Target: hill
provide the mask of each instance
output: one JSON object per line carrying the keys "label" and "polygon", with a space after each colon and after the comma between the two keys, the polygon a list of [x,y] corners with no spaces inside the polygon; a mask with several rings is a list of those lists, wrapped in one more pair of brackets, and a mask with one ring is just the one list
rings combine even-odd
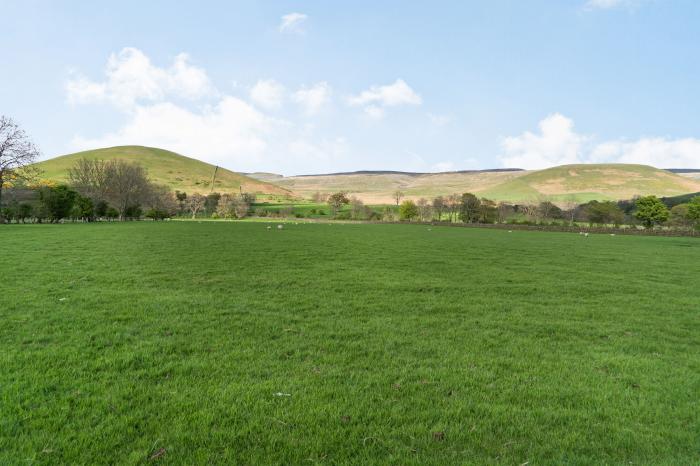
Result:
{"label": "hill", "polygon": [[644,165],[614,164],[587,164],[583,165],[568,165],[535,171],[524,171],[515,169],[435,173],[431,174],[392,172],[362,172],[284,177],[267,174],[265,179],[291,190],[301,196],[308,197],[318,191],[323,192],[346,191],[370,203],[391,203],[393,191],[402,190],[409,199],[427,198],[455,193],[472,192],[491,199],[515,202],[532,201],[545,198],[560,202],[571,200],[582,202],[594,199],[601,200],[611,200],[628,199],[635,195],[655,194],[661,196],[672,196],[700,191],[700,180]]}
{"label": "hill", "polygon": [[[78,159],[83,158],[108,160],[113,159],[121,159],[139,163],[148,170],[148,176],[153,182],[169,186],[173,189],[187,192],[209,193],[212,189],[211,184],[216,166],[205,162],[162,149],[139,146],[119,146],[68,154],[37,163],[36,167],[43,171],[42,178],[58,181],[67,181],[68,171]],[[241,190],[258,194],[279,195],[291,195],[289,191],[284,188],[219,167],[214,182],[214,191],[223,192],[237,192]]]}
{"label": "hill", "polygon": [[636,195],[647,195],[672,196],[697,191],[700,187],[699,182],[667,171],[644,165],[622,164],[579,164],[575,165],[566,165],[530,172],[497,186],[480,191],[481,195],[500,200],[533,200],[545,197],[555,201],[575,200],[579,201],[598,200],[613,200],[628,199]]}

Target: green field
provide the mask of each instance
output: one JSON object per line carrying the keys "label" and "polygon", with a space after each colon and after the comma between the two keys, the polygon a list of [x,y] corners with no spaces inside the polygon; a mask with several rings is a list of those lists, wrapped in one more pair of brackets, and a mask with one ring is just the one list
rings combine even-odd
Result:
{"label": "green field", "polygon": [[281,231],[262,222],[171,222],[21,225],[0,227],[3,247],[0,318],[0,464],[420,464],[656,464],[683,465],[700,464],[700,243],[698,239],[546,233],[406,225],[288,224]]}

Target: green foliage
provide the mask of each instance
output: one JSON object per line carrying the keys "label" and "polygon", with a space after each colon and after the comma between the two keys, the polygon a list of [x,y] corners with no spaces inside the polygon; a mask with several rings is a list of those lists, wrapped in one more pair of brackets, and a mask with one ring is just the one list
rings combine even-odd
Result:
{"label": "green foliage", "polygon": [[334,213],[338,211],[343,205],[347,205],[350,201],[345,192],[337,192],[330,195],[328,198],[327,202],[331,209]]}
{"label": "green foliage", "polygon": [[52,222],[56,222],[69,216],[75,200],[78,194],[65,185],[60,185],[56,186],[42,186],[39,192],[39,199],[46,211],[48,219]]}
{"label": "green foliage", "polygon": [[637,199],[636,204],[637,209],[634,216],[647,228],[651,228],[655,225],[661,224],[668,220],[670,213],[667,207],[655,196],[645,196]]}
{"label": "green foliage", "polygon": [[92,200],[88,197],[81,196],[80,194],[76,194],[73,211],[73,217],[80,218],[85,218],[90,219],[95,216],[95,208]]}
{"label": "green foliage", "polygon": [[406,200],[401,203],[399,210],[399,216],[401,220],[409,220],[409,221],[418,216],[418,208],[414,201],[410,200]]}
{"label": "green foliage", "polygon": [[625,221],[625,215],[622,209],[618,205],[617,203],[610,201],[605,201],[601,202],[597,201],[591,201],[583,207],[585,215],[590,224],[607,225],[612,224],[617,227]]}
{"label": "green foliage", "polygon": [[697,226],[700,226],[700,196],[695,196],[689,201],[687,209],[687,218]]}
{"label": "green foliage", "polygon": [[460,215],[459,215],[461,222],[470,223],[478,222],[481,214],[481,202],[473,193],[464,193],[461,198]]}
{"label": "green foliage", "polygon": [[697,239],[549,233],[403,225],[287,225],[280,231],[260,223],[188,222],[132,222],[76,225],[12,225],[0,229],[3,244],[0,317],[0,390],[0,464],[219,464],[460,465],[464,464],[687,465],[698,464],[698,364],[700,337]]}

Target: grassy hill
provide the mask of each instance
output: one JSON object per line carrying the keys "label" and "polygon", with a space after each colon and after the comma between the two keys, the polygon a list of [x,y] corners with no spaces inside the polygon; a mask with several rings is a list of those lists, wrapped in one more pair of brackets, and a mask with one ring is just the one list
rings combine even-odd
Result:
{"label": "grassy hill", "polygon": [[580,164],[576,165],[565,165],[527,173],[492,188],[486,189],[480,192],[484,196],[502,200],[532,200],[544,197],[557,201],[575,199],[579,201],[597,200],[612,200],[627,199],[637,195],[655,194],[661,196],[672,196],[697,191],[700,185],[697,181],[667,171],[644,165],[622,164]]}
{"label": "grassy hill", "polygon": [[[215,169],[214,165],[169,151],[161,149],[139,146],[120,146],[81,152],[65,155],[37,163],[36,166],[43,171],[42,178],[57,181],[67,181],[68,171],[78,159],[83,158],[110,160],[111,159],[121,159],[139,163],[148,170],[148,175],[151,180],[157,183],[169,186],[173,189],[191,193],[195,192],[208,193],[212,190],[211,184]],[[217,170],[214,185],[214,191],[223,192],[238,192],[239,188],[247,192],[274,195],[290,195],[289,191],[281,187],[236,173],[221,167]]]}
{"label": "grassy hill", "polygon": [[611,200],[628,199],[635,195],[655,194],[661,196],[672,196],[700,191],[700,180],[644,165],[616,164],[588,164],[584,165],[568,165],[535,171],[494,171],[456,172],[428,174],[390,173],[358,173],[281,177],[273,177],[266,173],[266,179],[287,188],[302,196],[309,196],[315,192],[330,192],[345,190],[367,202],[376,203],[392,203],[392,192],[402,190],[408,198],[432,197],[454,193],[472,192],[491,199],[518,202],[536,200],[545,198],[561,202],[568,200],[583,202],[591,200]]}

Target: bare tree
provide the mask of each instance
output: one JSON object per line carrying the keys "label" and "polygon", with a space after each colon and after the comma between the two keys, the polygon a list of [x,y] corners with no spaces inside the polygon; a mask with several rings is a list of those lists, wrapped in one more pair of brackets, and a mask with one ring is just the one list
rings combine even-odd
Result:
{"label": "bare tree", "polygon": [[16,179],[27,178],[34,175],[33,170],[29,170],[28,166],[35,162],[39,156],[40,152],[22,129],[11,119],[5,116],[0,116],[0,208],[2,205],[2,190],[5,184]]}
{"label": "bare tree", "polygon": [[456,217],[457,212],[460,210],[461,204],[461,195],[457,194],[452,194],[446,197],[446,206],[448,211],[449,217],[450,222],[453,222]]}
{"label": "bare tree", "polygon": [[563,205],[571,225],[574,225],[575,221],[576,213],[578,207],[580,203],[579,203],[574,195],[570,195],[565,198]]}
{"label": "bare tree", "polygon": [[506,220],[508,216],[513,214],[514,210],[513,206],[505,202],[502,201],[497,204],[497,222],[502,223]]}
{"label": "bare tree", "polygon": [[125,219],[127,209],[144,203],[148,199],[150,185],[148,181],[145,169],[141,165],[117,159],[106,162],[105,167],[105,177],[106,183],[105,196],[108,203],[117,209],[121,221]]}
{"label": "bare tree", "polygon": [[394,197],[397,206],[399,205],[401,200],[405,195],[402,191],[398,190],[396,190],[393,194],[393,199]]}
{"label": "bare tree", "polygon": [[188,196],[187,201],[188,210],[192,213],[192,219],[195,219],[198,212],[203,209],[206,203],[206,197],[198,193],[193,194]]}
{"label": "bare tree", "polygon": [[424,198],[420,198],[416,203],[418,209],[418,213],[421,221],[426,221],[430,220],[432,213],[432,207],[429,201]]}
{"label": "bare tree", "polygon": [[71,186],[83,196],[91,199],[95,203],[105,200],[108,187],[107,178],[106,162],[102,160],[96,159],[80,158],[69,170],[69,178]]}
{"label": "bare tree", "polygon": [[438,196],[433,200],[432,204],[433,212],[438,221],[441,221],[443,212],[446,208],[446,202],[443,196]]}

